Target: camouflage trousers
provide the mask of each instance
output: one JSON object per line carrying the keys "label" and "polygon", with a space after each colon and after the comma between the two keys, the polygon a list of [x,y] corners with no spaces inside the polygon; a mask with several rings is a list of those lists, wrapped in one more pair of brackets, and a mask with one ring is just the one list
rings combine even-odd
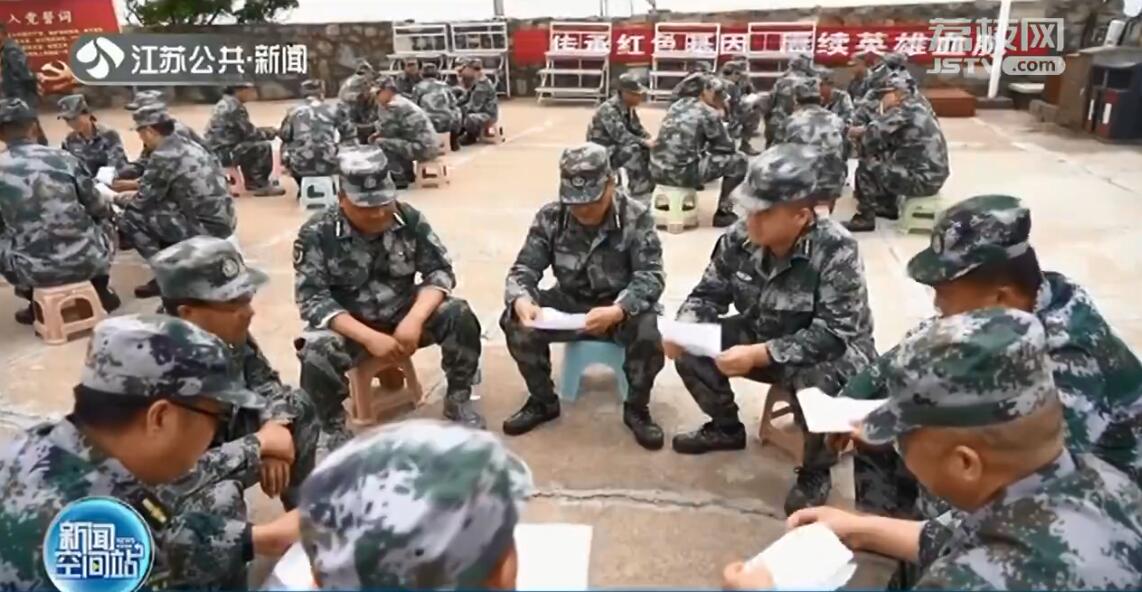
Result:
{"label": "camouflage trousers", "polygon": [[[148,259],[165,248],[192,237],[200,235],[195,225],[188,221],[182,213],[168,210],[149,211],[128,207],[123,210],[118,221],[119,231],[131,244],[143,258]],[[228,235],[217,238],[226,238]]]}
{"label": "camouflage trousers", "polygon": [[242,142],[229,149],[229,158],[219,157],[223,164],[229,166],[238,166],[241,170],[246,186],[252,190],[262,189],[269,185],[269,180],[273,170],[273,150],[271,142],[262,140]]}
{"label": "camouflage trousers", "polygon": [[917,519],[918,483],[905,466],[900,456],[891,448],[883,449],[861,448],[856,451],[853,458],[854,462],[855,499],[858,510],[864,512],[906,519]]}
{"label": "camouflage trousers", "polygon": [[476,139],[482,137],[487,129],[498,120],[489,113],[470,113],[463,116],[462,128],[471,138]]}
{"label": "camouflage trousers", "polygon": [[[170,589],[242,590],[247,588],[247,567],[253,553],[244,535],[249,526],[242,483],[231,480],[204,484],[190,492],[182,492],[177,500],[172,500],[160,490],[159,495],[173,511],[175,517],[170,526],[178,526],[164,536],[163,550],[170,568]],[[192,513],[194,520],[179,520],[179,516]]]}
{"label": "camouflage trousers", "polygon": [[650,158],[649,149],[642,145],[624,145],[611,147],[611,163],[614,168],[622,168],[626,172],[628,191],[632,197],[648,202],[655,188],[655,184],[650,175]]}
{"label": "camouflage trousers", "polygon": [[858,202],[858,211],[881,210],[896,211],[898,196],[915,197],[935,195],[943,185],[943,179],[938,180],[930,178],[926,175],[909,170],[908,168],[887,163],[875,156],[863,156],[859,161],[855,176],[855,196]]}
{"label": "camouflage trousers", "polygon": [[25,254],[12,252],[8,239],[0,238],[0,275],[13,286],[31,288],[56,286],[90,280],[99,277],[107,278],[116,251],[113,230],[109,222],[100,237],[103,244],[78,257],[63,257],[50,253],[30,257]]}
{"label": "camouflage trousers", "polygon": [[[650,169],[652,182],[656,184],[697,189],[701,185],[711,182],[720,178],[733,189],[744,177],[748,161],[744,152],[736,151],[731,154],[720,153],[704,154],[696,165],[680,169],[663,167],[655,164],[652,159]],[[733,206],[729,190],[723,190],[720,195],[717,208],[717,212],[733,212]]]}
{"label": "camouflage trousers", "polygon": [[458,109],[454,113],[440,112],[434,112],[428,114],[436,133],[459,133],[461,130],[461,116]]}
{"label": "camouflage trousers", "polygon": [[283,148],[282,161],[291,174],[298,177],[329,176],[338,173],[338,145],[331,143],[305,143],[298,145]]}
{"label": "camouflage trousers", "polygon": [[[317,418],[323,432],[330,438],[328,449],[332,450],[349,439],[343,403],[349,394],[346,372],[370,355],[363,346],[332,331],[310,329],[294,342],[301,364],[300,387],[313,398]],[[424,324],[420,347],[439,344],[442,354],[441,365],[447,380],[447,399],[459,402],[468,401],[478,367],[481,350],[479,321],[465,300],[447,297]],[[387,334],[391,333],[407,311],[401,313],[396,321],[377,324],[374,328]]]}
{"label": "camouflage trousers", "polygon": [[[611,341],[625,348],[624,372],[630,387],[626,403],[636,407],[648,405],[654,381],[664,365],[664,357],[657,322],[657,313],[651,311],[629,317],[614,327],[605,336],[595,337],[576,331],[549,331],[524,328],[516,319],[510,306],[501,316],[500,325],[504,332],[509,352],[516,362],[531,397],[547,402],[557,402],[551,375],[550,344],[589,340]],[[539,292],[537,304],[573,313],[584,313],[593,308],[554,289]]]}
{"label": "camouflage trousers", "polygon": [[[700,408],[718,427],[731,428],[742,425],[729,379],[717,367],[713,358],[696,356],[686,353],[675,361],[675,367],[685,386]],[[814,368],[798,368],[774,364],[767,367],[755,369],[744,377],[755,381],[783,387],[793,392],[814,385],[829,394],[834,394],[840,389],[835,381],[824,379],[830,373]],[[738,345],[760,343],[773,336],[761,336],[754,331],[751,320],[741,316],[733,316],[719,319],[722,329],[722,348],[726,349]],[[836,463],[837,456],[824,445],[824,434],[806,434],[804,438],[803,466],[808,469],[827,469]],[[798,426],[805,428],[804,416],[794,397],[793,402],[794,419]]]}
{"label": "camouflage trousers", "polygon": [[376,141],[376,145],[381,148],[387,159],[387,169],[391,173],[394,183],[399,185],[410,183],[415,177],[415,161],[422,160],[430,160],[439,156],[439,152],[434,144],[430,146],[426,146],[421,143],[397,138],[381,138]]}

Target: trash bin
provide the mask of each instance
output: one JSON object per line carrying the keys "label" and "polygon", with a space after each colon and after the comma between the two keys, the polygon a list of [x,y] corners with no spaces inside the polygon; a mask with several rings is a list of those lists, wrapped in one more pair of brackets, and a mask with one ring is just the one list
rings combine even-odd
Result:
{"label": "trash bin", "polygon": [[1087,96],[1088,100],[1083,127],[1102,138],[1114,141],[1142,140],[1142,48],[1115,47],[1107,48],[1093,55]]}

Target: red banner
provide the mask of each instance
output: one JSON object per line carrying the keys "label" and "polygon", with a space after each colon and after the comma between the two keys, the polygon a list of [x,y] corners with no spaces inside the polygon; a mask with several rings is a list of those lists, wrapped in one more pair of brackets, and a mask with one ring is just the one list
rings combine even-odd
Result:
{"label": "red banner", "polygon": [[2,0],[0,4],[0,21],[6,24],[9,37],[21,45],[27,55],[30,68],[39,76],[45,93],[65,92],[76,85],[68,64],[70,47],[80,35],[92,33],[119,33],[118,21],[112,0]]}

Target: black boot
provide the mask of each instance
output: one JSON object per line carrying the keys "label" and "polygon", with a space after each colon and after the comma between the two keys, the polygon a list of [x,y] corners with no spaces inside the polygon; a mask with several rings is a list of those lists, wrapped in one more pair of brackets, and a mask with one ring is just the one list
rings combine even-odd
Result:
{"label": "black boot", "polygon": [[664,436],[662,430],[653,420],[647,406],[624,404],[623,422],[630,429],[639,445],[648,450],[660,450],[664,444]]}
{"label": "black boot", "polygon": [[718,211],[714,214],[712,223],[714,227],[721,228],[727,227],[732,225],[738,220],[738,216],[731,211]]}
{"label": "black boot", "polygon": [[868,210],[858,210],[851,220],[843,223],[844,227],[851,232],[869,232],[874,230],[876,225],[875,213]]}
{"label": "black boot", "polygon": [[16,312],[14,316],[16,322],[22,325],[33,325],[35,318],[33,305],[30,301],[26,308],[21,309]]}
{"label": "black boot", "polygon": [[454,131],[450,133],[449,143],[450,141],[450,149],[452,152],[456,152],[460,150],[461,146],[460,141],[460,134]]}
{"label": "black boot", "polygon": [[748,138],[742,137],[739,149],[744,153],[749,156],[755,156],[761,153],[753,148]]}
{"label": "black boot", "polygon": [[560,414],[560,407],[557,400],[551,403],[546,403],[534,397],[529,397],[523,407],[517,412],[503,422],[502,430],[505,434],[514,436],[524,434],[544,423],[558,418]]}
{"label": "black boot", "polygon": [[115,312],[121,305],[121,299],[112,287],[109,286],[109,276],[104,275],[93,278],[92,283],[99,297],[102,306],[107,313]]}
{"label": "black boot", "polygon": [[443,415],[446,419],[469,426],[476,429],[486,429],[486,424],[484,418],[476,411],[473,403],[469,400],[458,400],[458,398],[452,398],[446,397],[443,411]]}
{"label": "black boot", "polygon": [[875,211],[876,216],[892,220],[897,220],[900,215],[896,206],[896,199],[894,198],[884,202],[879,202],[876,204]]}
{"label": "black boot", "polygon": [[153,279],[145,284],[138,286],[134,289],[134,295],[138,298],[143,299],[157,297],[161,295],[161,291],[156,280]]}
{"label": "black boot", "polygon": [[796,470],[796,480],[785,500],[784,507],[787,516],[792,514],[801,509],[824,505],[831,490],[831,474],[829,469],[809,469],[799,466]]}
{"label": "black boot", "polygon": [[478,141],[478,137],[474,137],[465,131],[460,134],[458,141],[461,146],[465,146],[474,145]]}
{"label": "black boot", "polygon": [[679,453],[686,454],[702,454],[708,452],[724,450],[743,450],[746,446],[746,436],[744,426],[740,422],[731,426],[719,427],[712,422],[705,423],[699,430],[674,436],[672,444],[674,450]]}
{"label": "black boot", "polygon": [[722,178],[718,202],[716,212],[714,219],[714,226],[719,227],[727,226],[736,221],[737,217],[733,212],[733,201],[731,196],[733,192],[744,179],[744,176],[737,176],[731,177],[727,176]]}

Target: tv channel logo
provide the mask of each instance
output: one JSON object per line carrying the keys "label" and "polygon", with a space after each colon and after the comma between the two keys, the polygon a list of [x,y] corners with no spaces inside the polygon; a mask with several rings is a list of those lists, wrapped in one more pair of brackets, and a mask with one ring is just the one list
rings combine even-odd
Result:
{"label": "tv channel logo", "polygon": [[43,548],[44,567],[51,582],[60,592],[134,592],[146,581],[154,560],[154,544],[150,530],[138,512],[118,499],[100,497],[90,497],[68,504],[53,520],[45,536]]}

